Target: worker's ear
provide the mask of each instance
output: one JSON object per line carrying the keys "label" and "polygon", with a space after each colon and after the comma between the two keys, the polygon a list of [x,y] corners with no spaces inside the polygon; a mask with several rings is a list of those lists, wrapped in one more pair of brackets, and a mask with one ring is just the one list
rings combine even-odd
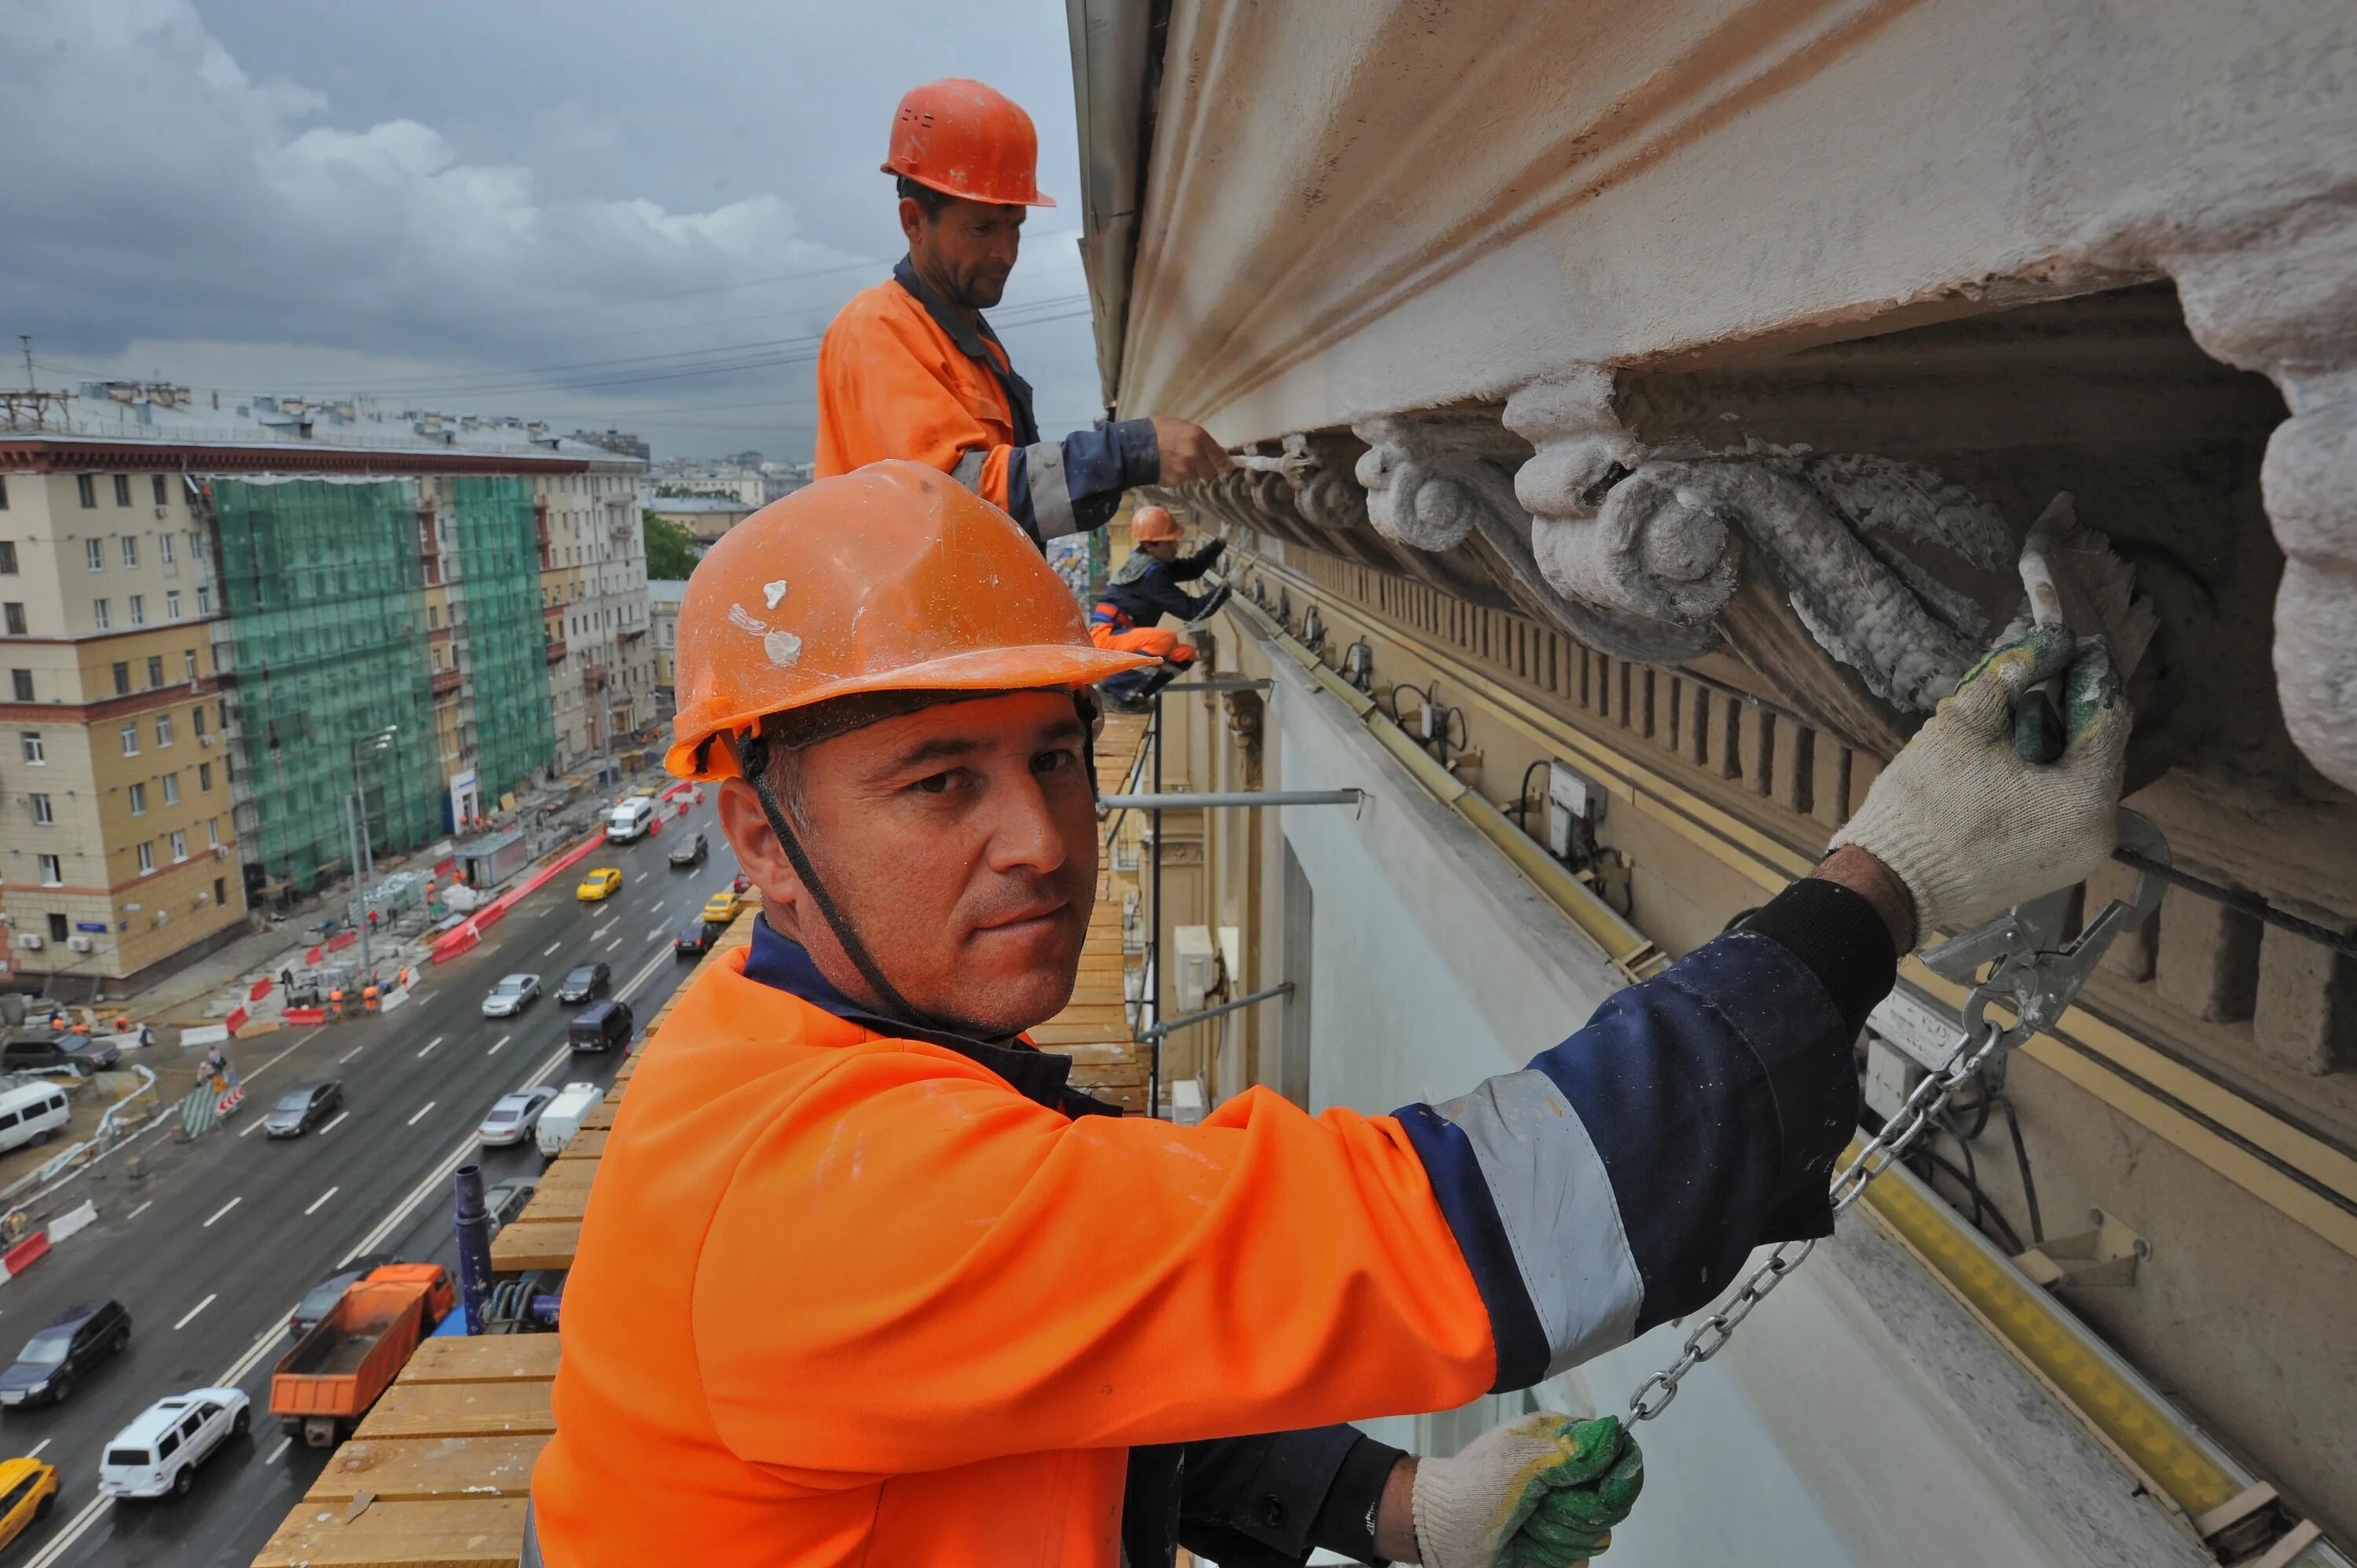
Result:
{"label": "worker's ear", "polygon": [[898,201],[898,213],[901,229],[905,237],[913,249],[921,240],[929,223],[922,208],[914,199],[904,197]]}
{"label": "worker's ear", "polygon": [[716,807],[720,830],[737,855],[739,867],[761,893],[770,922],[785,936],[797,937],[796,926],[803,897],[802,885],[771,828],[753,788],[740,777],[722,780]]}

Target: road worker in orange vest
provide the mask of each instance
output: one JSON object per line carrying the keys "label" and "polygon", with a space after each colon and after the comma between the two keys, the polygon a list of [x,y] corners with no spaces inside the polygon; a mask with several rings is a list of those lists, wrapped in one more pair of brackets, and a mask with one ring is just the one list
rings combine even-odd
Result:
{"label": "road worker in orange vest", "polygon": [[885,458],[916,459],[942,470],[1013,516],[1037,542],[1103,526],[1130,486],[1207,480],[1232,466],[1224,449],[1199,424],[1163,416],[1113,421],[1055,439],[1043,439],[1033,409],[1032,392],[982,312],[999,304],[1018,249],[1028,208],[1055,205],[1036,185],[1037,134],[1025,110],[982,82],[951,78],[909,91],[896,113],[882,172],[896,176],[899,222],[909,249],[889,279],[855,295],[840,311],[823,338],[817,370],[819,407],[814,470],[823,478]]}
{"label": "road worker in orange vest", "polygon": [[[1605,1547],[1641,1485],[1641,1459],[1619,1422],[1541,1412],[1505,1422],[1450,1457],[1413,1459],[1340,1423],[1522,1390],[1715,1298],[1760,1241],[1826,1232],[1829,1171],[1857,1120],[1852,1043],[1919,928],[1959,928],[2101,865],[2109,848],[2127,716],[2107,663],[2059,631],[2035,630],[1986,660],[1878,781],[1834,854],[1728,933],[1609,1001],[1569,1039],[1458,1100],[1378,1114],[1307,1111],[1255,1087],[1191,1127],[1126,1116],[1068,1086],[1069,1062],[1023,1037],[1069,1001],[1092,913],[1097,844],[1087,687],[1142,659],[1093,646],[1066,587],[1012,521],[927,466],[890,461],[807,487],[729,532],[697,566],[679,610],[673,774],[719,783],[719,823],[765,902],[750,946],[705,965],[645,1050],[611,1128],[566,1292],[553,1437],[536,1465],[524,1562],[572,1568],[668,1563],[807,1568],[1095,1568],[1170,1563],[1174,1541],[1224,1564],[1299,1563],[1314,1549],[1451,1568],[1576,1563]],[[2011,700],[2067,671],[2069,748],[2049,767],[2015,757]]]}

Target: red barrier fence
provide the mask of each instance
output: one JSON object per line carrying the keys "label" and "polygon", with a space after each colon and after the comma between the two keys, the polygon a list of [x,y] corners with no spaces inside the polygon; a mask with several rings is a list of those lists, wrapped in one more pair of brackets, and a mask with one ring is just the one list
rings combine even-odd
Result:
{"label": "red barrier fence", "polygon": [[358,936],[355,930],[347,929],[331,938],[325,945],[328,951],[332,952],[340,951],[357,943]]}
{"label": "red barrier fence", "polygon": [[28,1236],[0,1255],[0,1272],[5,1272],[5,1277],[13,1277],[48,1253],[51,1246],[47,1231],[43,1230]]}
{"label": "red barrier fence", "polygon": [[231,1013],[224,1020],[224,1026],[232,1036],[251,1020],[251,1015],[245,1007],[241,1006]]}
{"label": "red barrier fence", "polygon": [[266,978],[253,983],[249,992],[249,1001],[259,1001],[267,995],[271,990],[274,983]]}
{"label": "red barrier fence", "polygon": [[288,1026],[320,1026],[326,1022],[326,1009],[317,1007],[288,1007],[282,1012],[282,1021]]}
{"label": "red barrier fence", "polygon": [[481,930],[494,924],[524,897],[553,882],[597,851],[603,843],[602,831],[595,831],[586,840],[545,865],[528,875],[525,880],[486,905],[463,924],[437,940],[432,950],[432,961],[437,964],[457,957],[479,944]]}

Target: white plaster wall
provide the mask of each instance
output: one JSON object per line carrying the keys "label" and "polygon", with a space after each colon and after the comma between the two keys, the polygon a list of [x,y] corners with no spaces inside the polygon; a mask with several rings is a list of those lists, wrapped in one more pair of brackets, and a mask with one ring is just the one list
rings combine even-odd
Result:
{"label": "white plaster wall", "polygon": [[[1648,1489],[1637,1515],[1616,1536],[1610,1561],[1623,1568],[1730,1564],[2135,1568],[2204,1563],[2074,1423],[1902,1252],[1859,1223],[1751,1317],[1734,1347],[1689,1378],[1673,1411],[1642,1429]],[[1338,703],[1277,659],[1272,729],[1283,789],[1361,788],[1371,792],[1364,808],[1288,808],[1280,826],[1314,889],[1313,1104],[1386,1112],[1409,1101],[1448,1099],[1573,1033],[1616,983],[1601,956],[1474,831],[1424,793]],[[1668,1326],[1566,1378],[1544,1397],[1555,1408],[1620,1410],[1630,1390],[1673,1354],[1685,1329]],[[1430,1448],[1435,1432],[1462,1433],[1466,1420],[1368,1423],[1383,1441]],[[1481,1421],[1520,1412],[1519,1397],[1482,1402]]]}

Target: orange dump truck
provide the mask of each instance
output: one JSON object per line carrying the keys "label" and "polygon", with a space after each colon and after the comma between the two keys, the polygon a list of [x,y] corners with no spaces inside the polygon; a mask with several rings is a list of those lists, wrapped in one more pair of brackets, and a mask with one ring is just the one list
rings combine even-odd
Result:
{"label": "orange dump truck", "polygon": [[333,1307],[276,1362],[272,1380],[270,1410],[312,1447],[332,1446],[368,1412],[416,1348],[453,1306],[455,1290],[447,1271],[439,1265],[396,1263],[379,1266],[350,1287]]}

